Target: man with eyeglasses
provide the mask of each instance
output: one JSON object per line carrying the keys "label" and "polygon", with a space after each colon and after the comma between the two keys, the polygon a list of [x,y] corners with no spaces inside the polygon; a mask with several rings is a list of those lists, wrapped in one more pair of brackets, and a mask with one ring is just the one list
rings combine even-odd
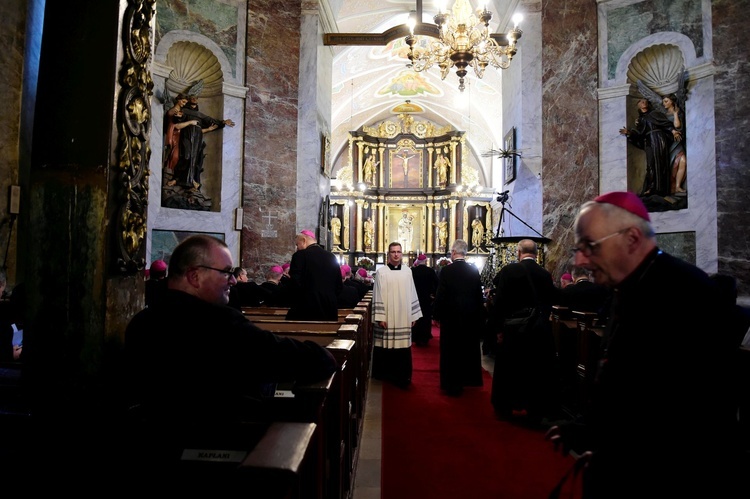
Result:
{"label": "man with eyeglasses", "polygon": [[551,427],[546,435],[556,449],[577,451],[583,471],[584,498],[681,497],[732,497],[747,496],[747,484],[736,482],[740,474],[735,383],[738,344],[720,325],[731,313],[706,272],[659,249],[647,209],[639,197],[630,192],[610,192],[582,205],[575,221],[575,264],[591,270],[595,281],[613,289],[613,298],[602,344],[601,356],[587,412],[581,420]]}
{"label": "man with eyeglasses", "polygon": [[195,235],[186,239],[176,247],[169,260],[168,287],[164,299],[136,314],[127,327],[125,335],[126,384],[130,406],[138,406],[138,416],[156,425],[163,424],[165,432],[178,431],[183,425],[225,423],[261,419],[265,417],[263,401],[268,384],[284,381],[310,382],[325,379],[338,368],[335,359],[325,348],[311,341],[303,342],[273,334],[257,327],[246,319],[240,311],[228,306],[230,288],[236,284],[231,252],[223,241],[207,235]]}

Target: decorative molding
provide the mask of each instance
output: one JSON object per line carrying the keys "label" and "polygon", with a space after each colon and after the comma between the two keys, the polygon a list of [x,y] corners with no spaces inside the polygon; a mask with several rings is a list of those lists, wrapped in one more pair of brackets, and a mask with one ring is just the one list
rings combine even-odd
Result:
{"label": "decorative molding", "polygon": [[363,126],[362,129],[364,133],[376,138],[393,138],[402,133],[409,133],[414,135],[419,138],[427,138],[443,136],[454,130],[450,125],[441,127],[437,127],[432,122],[426,121],[415,121],[413,116],[403,113],[398,115],[400,123],[387,120],[373,127]]}
{"label": "decorative molding", "polygon": [[154,86],[149,65],[152,52],[153,31],[152,26],[155,13],[155,0],[129,0],[123,19],[124,54],[119,82],[121,87],[117,111],[118,145],[118,172],[117,213],[114,232],[117,242],[115,267],[122,274],[134,274],[145,267],[145,243],[150,170],[148,166],[151,154],[149,137],[151,128],[151,98]]}

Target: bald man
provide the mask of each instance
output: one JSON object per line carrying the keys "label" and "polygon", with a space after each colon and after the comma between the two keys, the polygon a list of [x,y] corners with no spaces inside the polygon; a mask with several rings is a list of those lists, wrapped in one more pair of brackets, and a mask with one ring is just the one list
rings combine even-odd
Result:
{"label": "bald man", "polygon": [[309,230],[302,230],[295,238],[295,245],[297,249],[292,256],[289,273],[291,280],[290,284],[291,306],[285,318],[291,320],[338,320],[338,297],[343,286],[340,267],[335,255],[317,243],[314,233]]}

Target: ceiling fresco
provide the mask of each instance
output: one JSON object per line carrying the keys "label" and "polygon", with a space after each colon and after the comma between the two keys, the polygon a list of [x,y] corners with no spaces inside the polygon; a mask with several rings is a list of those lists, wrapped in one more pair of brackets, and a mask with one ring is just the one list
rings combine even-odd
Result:
{"label": "ceiling fresco", "polygon": [[[458,88],[459,82],[454,69],[442,81],[437,67],[419,73],[407,67],[408,46],[402,36],[383,46],[333,46],[332,105],[332,151],[333,173],[348,161],[348,132],[385,120],[394,120],[405,108],[421,120],[429,120],[440,126],[449,125],[455,129],[465,131],[470,153],[470,164],[480,171],[480,183],[487,186],[491,180],[490,170],[497,161],[490,157],[482,157],[482,153],[502,145],[501,100],[502,70],[488,67],[482,79],[478,79],[470,68],[467,78],[466,91],[460,92]],[[417,10],[417,2],[413,0],[330,0],[339,33],[381,33],[393,27],[405,24],[411,10]],[[511,17],[518,9],[519,0],[495,0],[486,6],[494,14],[490,24],[490,32],[505,32]],[[438,11],[437,2],[425,0],[422,6],[422,23],[434,23],[433,18]],[[454,0],[447,0],[448,9],[452,6]],[[477,0],[470,0],[473,7],[477,8]],[[519,42],[519,48],[523,43],[523,37]]]}

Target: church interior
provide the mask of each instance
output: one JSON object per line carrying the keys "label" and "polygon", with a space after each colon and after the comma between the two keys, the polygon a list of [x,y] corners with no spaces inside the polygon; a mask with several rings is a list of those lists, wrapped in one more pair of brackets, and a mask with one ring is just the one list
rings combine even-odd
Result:
{"label": "church interior", "polygon": [[[573,222],[578,206],[604,192],[626,190],[638,193],[649,208],[660,248],[711,273],[731,274],[737,279],[739,302],[750,304],[750,217],[743,199],[750,186],[746,137],[750,132],[748,26],[748,3],[729,0],[574,0],[489,0],[482,22],[498,37],[502,64],[427,61],[438,3],[419,0],[293,0],[285,2],[234,0],[4,0],[0,6],[1,95],[6,104],[0,113],[0,236],[9,291],[22,282],[27,294],[27,329],[34,334],[23,362],[24,382],[33,387],[34,403],[53,413],[59,406],[95,408],[103,405],[129,320],[144,307],[144,281],[151,261],[168,258],[177,243],[194,232],[214,235],[227,242],[236,264],[260,283],[267,268],[290,261],[296,234],[307,228],[342,262],[356,267],[364,257],[384,266],[390,241],[401,241],[407,263],[426,253],[430,267],[447,257],[456,238],[469,241],[469,258],[489,282],[521,236],[543,242],[542,264],[557,278],[567,270],[574,241]],[[619,131],[637,125],[639,99],[658,101],[672,93],[680,98],[686,169],[659,192],[647,188],[646,155]],[[187,116],[213,124],[197,126],[196,166],[182,172],[169,159],[178,150],[170,114],[180,96],[196,96],[199,109]],[[455,4],[481,17],[475,1],[456,0]]]}

